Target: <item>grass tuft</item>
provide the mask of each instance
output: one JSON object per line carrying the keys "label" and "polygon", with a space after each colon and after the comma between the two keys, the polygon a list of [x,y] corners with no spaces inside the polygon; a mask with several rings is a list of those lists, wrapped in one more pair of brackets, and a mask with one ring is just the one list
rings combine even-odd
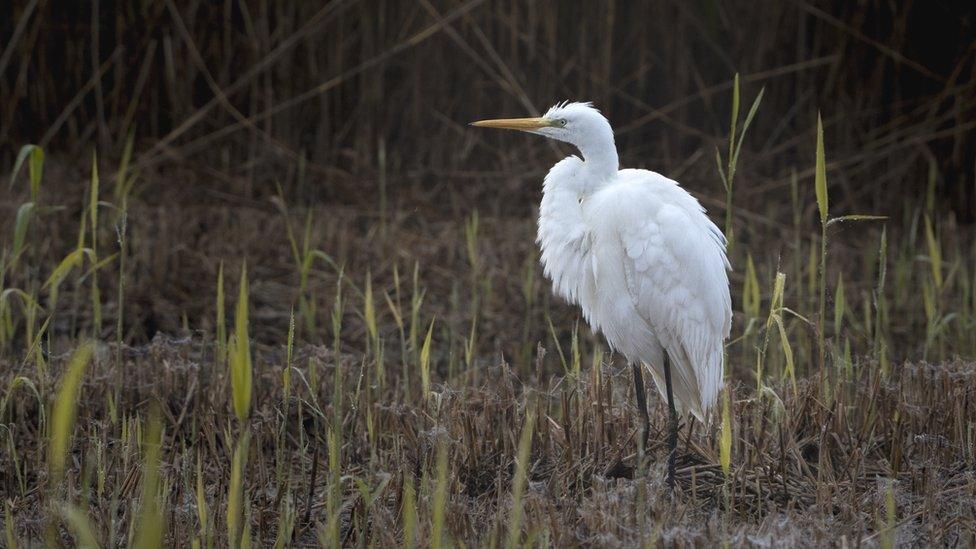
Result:
{"label": "grass tuft", "polygon": [[229,364],[233,406],[239,425],[244,425],[249,417],[252,397],[252,362],[249,336],[248,331],[248,284],[246,268],[246,263],[242,268],[240,278],[238,299],[235,311],[235,329],[229,344]]}

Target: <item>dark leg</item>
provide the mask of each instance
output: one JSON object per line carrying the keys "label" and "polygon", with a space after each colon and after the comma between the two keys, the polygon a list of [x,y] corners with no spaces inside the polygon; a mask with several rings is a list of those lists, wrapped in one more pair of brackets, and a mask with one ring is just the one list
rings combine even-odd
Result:
{"label": "dark leg", "polygon": [[636,399],[642,423],[641,440],[639,444],[639,457],[642,457],[644,451],[646,451],[649,434],[649,417],[645,391],[642,373],[642,365],[638,363],[632,363]]}
{"label": "dark leg", "polygon": [[668,445],[668,464],[667,483],[669,488],[673,491],[675,484],[675,464],[677,440],[678,428],[678,418],[674,403],[670,363],[669,358],[665,352],[664,357],[664,369],[667,398],[670,415],[669,422]]}

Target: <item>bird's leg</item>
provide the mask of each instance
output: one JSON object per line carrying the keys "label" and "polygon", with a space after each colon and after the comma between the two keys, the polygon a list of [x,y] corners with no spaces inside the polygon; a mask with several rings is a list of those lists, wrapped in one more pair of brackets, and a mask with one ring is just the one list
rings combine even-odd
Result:
{"label": "bird's leg", "polygon": [[638,447],[638,459],[642,458],[647,446],[650,426],[648,408],[642,372],[642,365],[638,362],[632,363],[635,392],[638,407],[638,411],[641,417],[642,426],[641,433],[641,440]]}
{"label": "bird's leg", "polygon": [[667,398],[670,416],[669,418],[667,476],[667,485],[672,492],[675,486],[675,465],[678,429],[678,416],[675,408],[672,384],[670,361],[667,353],[664,353],[664,370]]}

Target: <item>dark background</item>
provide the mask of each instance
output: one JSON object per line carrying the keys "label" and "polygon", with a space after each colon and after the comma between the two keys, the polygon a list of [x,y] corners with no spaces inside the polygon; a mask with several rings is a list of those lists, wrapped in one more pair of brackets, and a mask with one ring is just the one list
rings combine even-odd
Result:
{"label": "dark background", "polygon": [[[766,97],[745,151],[743,187],[775,184],[791,168],[809,168],[812,127],[818,110],[823,112],[836,181],[852,199],[911,198],[918,188],[911,175],[934,157],[946,206],[968,221],[973,220],[974,18],[971,2],[907,2],[526,2],[452,1],[218,2],[169,0],[148,2],[96,2],[16,1],[0,22],[0,165],[9,166],[20,144],[37,142],[50,151],[76,155],[96,144],[104,157],[117,156],[127,132],[135,132],[139,166],[163,171],[175,165],[217,168],[224,176],[268,190],[271,177],[291,184],[299,156],[317,178],[314,200],[357,202],[356,194],[369,193],[380,147],[385,148],[391,188],[396,195],[427,177],[455,178],[453,172],[498,169],[500,154],[527,172],[551,164],[538,141],[472,134],[463,125],[481,116],[533,114],[562,99],[592,99],[614,122],[625,164],[649,166],[665,173],[691,171],[695,187],[708,187],[714,148],[727,134],[730,79],[735,72],[742,73],[744,104],[764,85]],[[526,145],[497,151],[483,142]]]}
{"label": "dark background", "polygon": [[[418,261],[430,278],[429,302],[446,310],[459,273],[467,271],[462,226],[477,209],[488,243],[486,262],[513,275],[497,285],[505,288],[531,253],[532,220],[545,170],[570,149],[535,137],[473,130],[465,124],[479,118],[533,115],[564,99],[592,100],[612,120],[624,167],[648,167],[683,182],[720,221],[724,216],[724,193],[715,164],[716,148],[726,153],[733,74],[741,73],[743,115],[762,87],[766,94],[744,144],[736,179],[734,223],[767,274],[783,262],[804,262],[808,253],[782,241],[785,229],[800,222],[815,237],[818,229],[812,181],[817,112],[824,117],[832,214],[873,213],[892,218],[889,240],[920,239],[919,204],[937,213],[938,229],[960,250],[969,250],[976,205],[973,134],[976,123],[976,33],[971,2],[713,2],[336,1],[332,2],[211,1],[71,2],[17,0],[0,23],[0,168],[7,173],[21,145],[37,142],[49,153],[43,189],[64,215],[45,223],[50,261],[57,261],[75,241],[94,149],[102,165],[103,189],[111,189],[127,136],[134,136],[132,167],[138,173],[129,220],[134,252],[128,339],[138,341],[187,325],[207,327],[217,266],[248,257],[256,271],[255,301],[278,336],[296,299],[294,269],[279,206],[288,204],[298,234],[308,214],[315,247],[328,251],[358,278],[369,272],[392,285],[392,263],[405,273]],[[862,261],[856,237],[836,241],[837,266]],[[10,219],[26,195],[26,185],[6,187],[1,212]],[[499,309],[523,298],[515,286],[500,296]],[[733,286],[741,284],[742,257],[733,254]],[[324,296],[334,284],[322,266],[318,286]],[[873,281],[854,277],[854,291],[868,292]]]}

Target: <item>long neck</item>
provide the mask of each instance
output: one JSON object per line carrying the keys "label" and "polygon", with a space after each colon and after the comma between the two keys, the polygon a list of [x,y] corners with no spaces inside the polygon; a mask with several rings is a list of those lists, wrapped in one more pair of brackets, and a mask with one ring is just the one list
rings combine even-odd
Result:
{"label": "long neck", "polygon": [[581,139],[575,144],[582,154],[584,161],[585,179],[599,185],[617,173],[619,166],[618,154],[615,145],[612,132],[608,124],[604,131],[594,132]]}

